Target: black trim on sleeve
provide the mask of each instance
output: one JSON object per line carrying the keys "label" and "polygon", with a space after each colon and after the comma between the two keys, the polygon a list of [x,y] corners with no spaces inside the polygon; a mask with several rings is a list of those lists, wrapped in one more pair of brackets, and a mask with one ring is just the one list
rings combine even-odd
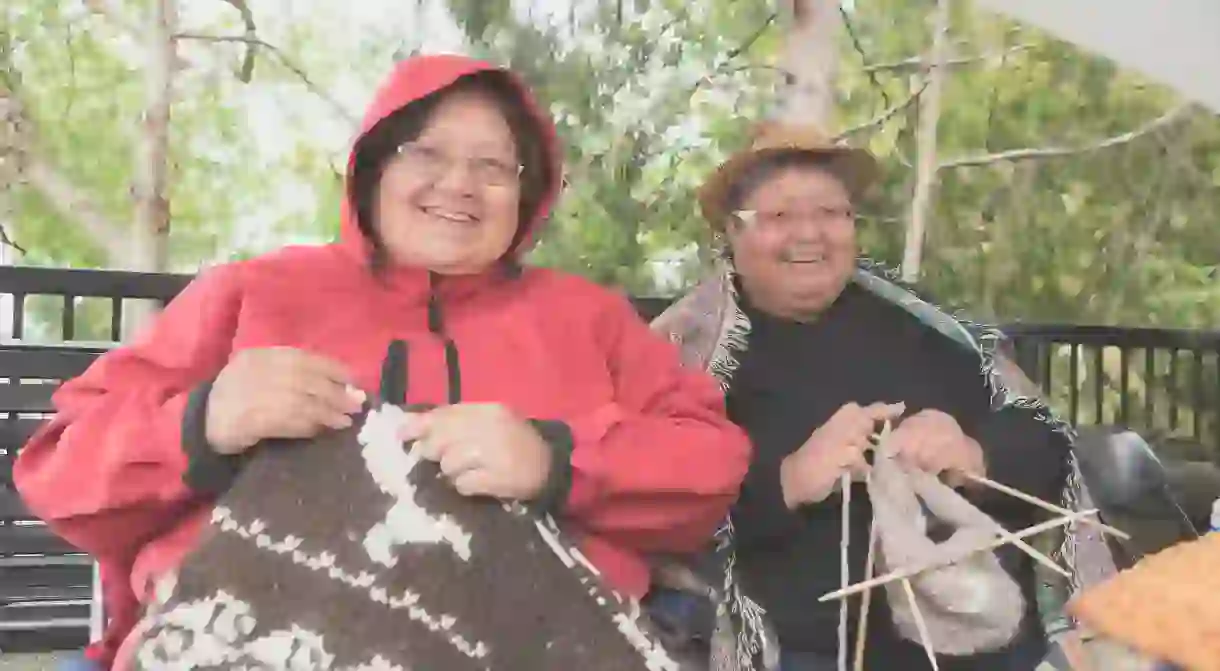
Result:
{"label": "black trim on sleeve", "polygon": [[188,458],[188,463],[182,477],[184,483],[193,490],[203,494],[220,495],[230,488],[248,459],[249,451],[235,455],[227,455],[217,452],[208,444],[206,436],[206,422],[208,401],[214,380],[208,380],[190,393],[183,416],[181,429],[182,447]]}
{"label": "black trim on sleeve", "polygon": [[570,427],[562,421],[530,419],[529,423],[548,445],[551,449],[551,465],[547,481],[533,504],[536,510],[542,513],[560,513],[571,491],[573,471],[571,463],[571,457],[574,450],[574,438]]}

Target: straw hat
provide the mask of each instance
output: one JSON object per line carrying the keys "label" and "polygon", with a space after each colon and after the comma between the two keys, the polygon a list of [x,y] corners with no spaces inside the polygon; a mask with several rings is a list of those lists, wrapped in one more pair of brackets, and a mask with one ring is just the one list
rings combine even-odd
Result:
{"label": "straw hat", "polygon": [[730,214],[727,201],[733,185],[759,163],[778,155],[793,153],[805,153],[826,158],[826,168],[842,181],[854,197],[859,197],[872,186],[879,172],[877,161],[868,151],[838,143],[814,125],[796,125],[778,122],[765,122],[756,127],[750,147],[734,154],[718,168],[699,190],[698,197],[703,215],[717,230],[723,229],[724,223]]}

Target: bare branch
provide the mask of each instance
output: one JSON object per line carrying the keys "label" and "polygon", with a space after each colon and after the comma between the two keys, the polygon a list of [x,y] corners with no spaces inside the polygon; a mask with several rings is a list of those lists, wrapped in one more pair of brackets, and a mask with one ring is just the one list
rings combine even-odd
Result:
{"label": "bare branch", "polygon": [[[222,0],[236,9],[240,13],[245,29],[245,37],[253,40],[257,40],[257,28],[252,11],[244,0]],[[251,83],[259,44],[255,41],[246,42],[247,48],[245,58],[238,76],[239,80],[245,83]]]}
{"label": "bare branch", "polygon": [[[1004,50],[988,53],[957,57],[946,59],[941,67],[948,67],[965,65],[1002,59],[1013,54],[1028,50],[1036,46],[1033,42],[1014,46]],[[913,56],[902,60],[870,65],[866,65],[863,69],[865,73],[883,72],[894,73],[917,70],[923,67],[924,59],[920,56]]]}
{"label": "bare branch", "polygon": [[24,157],[25,163],[23,173],[29,183],[43,195],[46,202],[56,209],[62,216],[77,223],[96,244],[104,250],[112,265],[117,265],[126,255],[122,242],[125,236],[125,229],[109,218],[89,195],[79,190],[73,182],[48,161],[33,152],[27,152]]}
{"label": "bare branch", "polygon": [[941,163],[937,170],[942,170],[973,166],[981,166],[1000,162],[1063,157],[1083,154],[1128,144],[1148,134],[1186,118],[1192,104],[1183,104],[1156,118],[1130,131],[1091,144],[1074,147],[1023,148],[973,156],[966,156]]}
{"label": "bare branch", "polygon": [[915,181],[912,195],[910,215],[905,233],[903,258],[901,266],[902,280],[912,283],[919,279],[929,216],[937,174],[937,154],[938,128],[941,112],[942,94],[945,72],[942,66],[946,58],[947,37],[950,23],[951,0],[937,0],[933,15],[934,32],[926,63],[927,70],[924,78],[928,93],[920,101],[918,127],[916,134],[917,151]]}
{"label": "bare branch", "polygon": [[185,32],[176,34],[175,38],[179,40],[190,40],[215,43],[226,43],[253,44],[274,55],[281,65],[293,73],[306,87],[309,91],[327,103],[334,113],[353,125],[359,124],[359,117],[351,112],[341,103],[315,83],[307,74],[276,46],[256,37],[228,35],[213,35]]}
{"label": "bare branch", "polygon": [[28,254],[28,251],[12,239],[9,235],[4,225],[0,223],[0,245],[7,246],[17,250],[20,254],[24,255]]}
{"label": "bare branch", "polygon": [[763,23],[740,44],[726,53],[725,57],[712,72],[696,81],[687,92],[686,97],[691,97],[702,87],[714,81],[718,76],[740,72],[752,69],[770,69],[781,71],[773,66],[748,64],[738,65],[730,65],[733,61],[748,51],[766,32],[778,18],[778,14],[774,12],[767,17]]}
{"label": "bare branch", "polygon": [[908,97],[887,109],[869,121],[848,128],[838,134],[835,138],[836,142],[844,140],[857,133],[880,126],[915,103],[928,87],[929,80],[925,79],[923,83]]}
{"label": "bare branch", "polygon": [[32,121],[26,116],[19,95],[17,78],[7,73],[0,77],[0,102],[4,103],[11,136],[5,138],[6,148],[11,147],[17,166],[17,175],[42,195],[44,200],[68,221],[75,223],[95,245],[105,253],[109,265],[120,265],[126,255],[124,246],[125,228],[110,218],[92,196],[80,188],[46,157],[45,153],[40,149],[37,131]]}

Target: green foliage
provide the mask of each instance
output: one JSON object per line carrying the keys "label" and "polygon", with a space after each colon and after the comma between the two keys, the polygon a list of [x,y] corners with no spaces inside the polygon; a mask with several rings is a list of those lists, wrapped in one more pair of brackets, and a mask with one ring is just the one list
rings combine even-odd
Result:
{"label": "green foliage", "polygon": [[698,275],[682,268],[683,251],[694,241],[706,248],[709,241],[693,200],[693,187],[722,157],[725,143],[738,143],[750,119],[758,117],[768,90],[752,49],[771,49],[773,44],[760,39],[768,24],[769,2],[737,0],[731,3],[601,2],[564,29],[540,26],[514,14],[507,3],[450,0],[446,5],[476,50],[521,71],[549,103],[566,146],[568,188],[532,261],[585,274],[597,280],[640,293],[679,289]]}
{"label": "green foliage", "polygon": [[[519,69],[547,100],[564,140],[568,186],[532,259],[640,293],[676,292],[697,278],[712,246],[693,199],[696,187],[727,153],[743,144],[748,124],[764,116],[771,101],[781,31],[768,23],[775,5],[768,0],[687,3],[676,0],[621,0],[580,3],[550,21],[530,20],[509,0],[445,0],[444,5],[473,51]],[[1220,237],[1214,233],[1215,204],[1220,196],[1220,120],[1196,111],[1186,119],[1123,145],[1087,153],[941,170],[926,250],[924,283],[934,295],[986,318],[1192,327],[1220,324]],[[344,135],[352,121],[337,118],[336,105],[355,111],[394,57],[428,36],[406,35],[391,21],[350,31],[332,30],[345,16],[344,6],[316,2],[282,17],[267,5],[254,6],[260,34],[280,51],[260,50],[251,84],[235,79],[246,50],[245,44],[184,41],[173,116],[172,257],[176,269],[257,253],[285,241],[326,241],[336,235],[345,148],[332,138]],[[949,38],[955,63],[950,65],[939,129],[939,160],[1026,147],[1081,147],[1138,127],[1176,105],[1174,94],[1045,35],[956,3]],[[5,65],[42,140],[40,151],[121,230],[131,220],[130,186],[142,92],[136,25],[146,0],[114,0],[108,16],[93,15],[77,2],[35,0],[4,9],[4,32],[14,55]],[[892,66],[922,54],[928,46],[930,1],[870,0],[849,5],[850,33],[841,44],[839,125],[849,128],[906,99],[921,80],[918,63]],[[878,154],[887,169],[876,196],[863,206],[861,236],[866,252],[894,265],[899,261],[912,184],[918,107],[911,104],[882,124],[851,137]],[[73,220],[32,188],[17,184],[7,193],[16,235],[30,251],[25,263],[105,266],[106,256]],[[190,32],[232,36],[243,30],[236,13],[215,0],[181,0]],[[271,109],[288,144],[268,148],[263,120]],[[328,103],[301,84],[300,71],[321,91],[343,91]]]}
{"label": "green foliage", "polygon": [[[1170,125],[1125,145],[1062,157],[942,170],[925,259],[925,283],[933,292],[984,317],[1013,320],[1104,323],[1143,326],[1215,327],[1220,315],[1220,288],[1214,269],[1220,257],[1220,237],[1214,234],[1214,204],[1220,196],[1220,154],[1215,153],[1220,120],[1198,111],[1187,122]],[[1084,147],[1137,128],[1176,105],[1173,94],[1036,31],[972,11],[959,2],[949,38],[959,56],[1000,53],[1004,56],[952,67],[944,95],[937,148],[942,164],[955,158],[1028,147]],[[923,24],[928,4],[878,0],[859,4],[851,19],[858,33],[869,37],[864,49],[869,64],[895,62],[922,51],[930,39]],[[912,134],[916,113],[891,123],[902,130],[878,133],[869,146],[884,159],[888,175],[872,212],[901,220],[907,216],[914,149]],[[842,73],[845,117],[864,118],[880,107],[881,89],[896,102],[910,91],[910,72],[878,74],[880,89],[863,74],[860,55],[849,50]],[[902,226],[868,224],[865,237],[876,255],[894,264],[901,259]]]}

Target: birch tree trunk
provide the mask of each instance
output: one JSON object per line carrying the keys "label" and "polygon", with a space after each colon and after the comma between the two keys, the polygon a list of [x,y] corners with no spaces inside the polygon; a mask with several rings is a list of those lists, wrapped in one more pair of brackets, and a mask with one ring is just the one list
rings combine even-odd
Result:
{"label": "birch tree trunk", "polygon": [[[134,271],[163,272],[168,269],[168,247],[170,227],[170,210],[168,197],[170,120],[173,94],[172,87],[176,54],[175,36],[177,32],[178,14],[177,0],[155,0],[148,14],[148,32],[145,68],[145,105],[136,150],[132,191],[135,201],[133,226],[126,266]],[[124,309],[124,340],[143,326],[155,312],[155,304],[148,301],[132,301]]]}
{"label": "birch tree trunk", "polygon": [[787,123],[818,125],[828,134],[832,124],[836,102],[835,84],[838,70],[838,42],[843,26],[838,0],[780,0],[780,13],[787,31],[779,65],[784,77],[778,95],[776,119]]}
{"label": "birch tree trunk", "polygon": [[919,98],[919,123],[916,139],[917,149],[916,174],[909,219],[906,232],[901,272],[904,281],[913,283],[919,279],[927,226],[938,170],[937,147],[937,133],[940,111],[950,5],[950,0],[938,0],[933,16],[933,29],[932,44],[925,62],[926,86]]}

